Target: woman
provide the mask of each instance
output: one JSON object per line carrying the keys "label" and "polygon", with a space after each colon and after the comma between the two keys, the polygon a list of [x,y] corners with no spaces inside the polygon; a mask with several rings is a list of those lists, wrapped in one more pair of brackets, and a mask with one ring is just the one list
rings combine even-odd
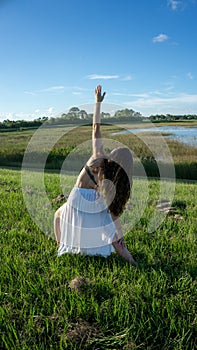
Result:
{"label": "woman", "polygon": [[104,153],[100,127],[100,107],[106,93],[102,94],[100,84],[95,88],[95,98],[96,100],[93,121],[92,139],[93,153],[85,166],[80,173],[74,187],[69,196],[67,202],[56,211],[54,219],[54,229],[57,242],[59,246],[58,253],[59,256],[65,253],[79,253],[89,255],[100,255],[106,257],[110,255],[114,250],[136,267],[136,263],[131,255],[125,246],[119,217],[121,214],[130,196],[130,192],[132,184],[132,169],[133,165],[132,154],[128,148],[116,148],[108,155]]}

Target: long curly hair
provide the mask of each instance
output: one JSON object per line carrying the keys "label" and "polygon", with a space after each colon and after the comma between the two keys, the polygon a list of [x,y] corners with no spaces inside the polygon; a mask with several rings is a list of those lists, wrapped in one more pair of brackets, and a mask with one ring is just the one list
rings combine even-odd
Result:
{"label": "long curly hair", "polygon": [[[112,213],[116,216],[120,216],[124,209],[126,204],[129,199],[131,190],[131,183],[126,172],[119,164],[112,160],[107,159],[103,159],[103,160],[100,166],[100,170],[98,174],[98,178],[101,184],[103,180],[110,180],[113,184],[115,192],[115,194],[109,204],[108,207],[111,213]],[[110,190],[109,187],[104,187],[104,195],[109,195]]]}

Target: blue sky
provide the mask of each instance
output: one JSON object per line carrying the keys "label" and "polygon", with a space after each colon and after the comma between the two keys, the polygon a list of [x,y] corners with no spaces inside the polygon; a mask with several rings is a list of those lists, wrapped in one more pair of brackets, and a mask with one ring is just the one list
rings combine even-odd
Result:
{"label": "blue sky", "polygon": [[105,104],[117,105],[122,108],[131,108],[141,113],[145,116],[160,113],[182,114],[197,113],[197,91],[196,87],[197,71],[197,0],[102,0],[98,1],[90,0],[0,0],[0,120],[9,119],[32,119],[42,116],[55,116],[66,111],[71,107],[89,104],[94,101],[93,89],[99,82],[107,92]]}

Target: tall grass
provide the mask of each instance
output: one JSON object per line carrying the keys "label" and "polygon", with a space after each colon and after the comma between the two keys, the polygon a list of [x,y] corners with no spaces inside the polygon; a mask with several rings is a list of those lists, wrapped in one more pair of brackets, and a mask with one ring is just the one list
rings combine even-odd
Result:
{"label": "tall grass", "polygon": [[[185,183],[177,182],[174,203],[178,205],[184,201],[185,205],[178,208],[181,220],[169,215],[155,232],[149,233],[147,229],[149,220],[155,205],[159,185],[159,181],[149,180],[149,196],[145,210],[133,229],[126,234],[125,239],[129,249],[133,254],[139,265],[137,271],[114,253],[108,258],[65,255],[57,259],[57,248],[54,240],[45,236],[33,222],[26,209],[21,190],[20,171],[0,170],[0,204],[1,276],[1,350],[24,350],[97,349],[195,350],[196,344],[196,245],[197,190],[195,183]],[[55,210],[61,203],[51,201],[61,192],[58,174],[45,173],[46,192]],[[76,276],[84,279],[83,288],[72,288],[71,282]],[[143,188],[141,180],[133,179],[139,191]],[[69,188],[74,178],[67,178]],[[138,212],[133,209],[133,216]]]}
{"label": "tall grass", "polygon": [[[174,140],[165,140],[165,148],[163,142],[161,142],[161,137],[157,134],[139,134],[138,136],[133,134],[113,135],[113,133],[125,129],[118,126],[107,126],[102,126],[102,134],[103,138],[110,139],[118,142],[129,147],[137,158],[139,158],[148,176],[159,177],[158,163],[155,158],[154,151],[155,149],[162,159],[167,168],[169,160],[166,160],[165,149],[168,148],[172,156],[172,161],[174,164],[177,178],[197,180],[197,148],[180,143]],[[44,128],[40,130],[40,147],[37,151],[37,156],[48,153],[46,164],[46,169],[61,169],[63,163],[68,154],[85,142],[91,140],[91,126],[80,126],[72,129],[72,127],[58,128]],[[24,153],[34,131],[29,130],[6,133],[0,133],[0,140],[1,144],[0,153],[0,165],[17,166],[21,166],[23,159]],[[82,166],[91,152],[89,148],[83,145],[81,149],[80,160]],[[48,150],[46,145],[51,138],[58,140],[54,143],[52,150]],[[35,151],[32,157],[36,156]],[[74,158],[72,158],[74,167]]]}

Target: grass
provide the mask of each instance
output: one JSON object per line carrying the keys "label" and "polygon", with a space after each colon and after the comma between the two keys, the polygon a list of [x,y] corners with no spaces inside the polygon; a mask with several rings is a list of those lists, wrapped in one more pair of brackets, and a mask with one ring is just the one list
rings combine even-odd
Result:
{"label": "grass", "polygon": [[[143,133],[137,136],[133,134],[121,135],[111,135],[115,132],[129,128],[129,126],[120,125],[102,126],[102,134],[103,138],[113,140],[129,147],[133,153],[142,163],[148,176],[155,177],[159,177],[159,171],[155,159],[155,151],[166,165],[168,168],[169,159],[165,159],[167,147],[172,156],[171,164],[174,163],[177,178],[196,180],[197,168],[197,156],[196,147],[185,145],[174,140],[169,139],[161,142],[161,138],[157,133],[151,134]],[[76,155],[76,162],[72,157],[72,166],[80,160],[81,167],[91,153],[91,126],[80,126],[76,127],[70,126],[65,127],[54,127],[42,128],[36,131],[38,136],[32,145],[31,152],[31,160],[43,156],[48,155],[46,162],[46,168],[51,169],[61,169],[63,163],[65,159],[72,150]],[[23,160],[24,153],[31,138],[35,134],[35,130],[21,130],[23,131],[0,133],[0,140],[1,144],[0,155],[0,165],[16,166],[20,167]],[[76,152],[76,148],[80,149],[80,156]],[[84,143],[89,141],[89,147]],[[149,122],[144,126],[149,125]],[[191,126],[195,125],[192,122]]]}
{"label": "grass", "polygon": [[[74,256],[64,254],[61,258],[57,258],[57,250],[55,242],[51,237],[46,237],[32,220],[28,212],[22,196],[20,171],[0,169],[0,209],[1,269],[1,350],[27,350],[97,349],[192,350],[196,349],[196,277],[197,271],[196,260],[197,192],[196,183],[177,182],[173,203],[177,207],[178,219],[173,215],[167,216],[155,232],[148,232],[148,225],[156,203],[160,185],[158,180],[148,180],[148,196],[145,208],[133,228],[125,236],[126,244],[139,264],[139,268],[135,270],[125,261],[114,253],[108,258],[82,256],[78,255]],[[61,191],[58,173],[45,173],[45,184],[48,197],[54,210],[61,204],[52,201]],[[135,192],[141,195],[144,180],[134,179]],[[67,191],[73,183],[74,177],[66,177]],[[134,206],[131,213],[134,217],[138,211]]]}

